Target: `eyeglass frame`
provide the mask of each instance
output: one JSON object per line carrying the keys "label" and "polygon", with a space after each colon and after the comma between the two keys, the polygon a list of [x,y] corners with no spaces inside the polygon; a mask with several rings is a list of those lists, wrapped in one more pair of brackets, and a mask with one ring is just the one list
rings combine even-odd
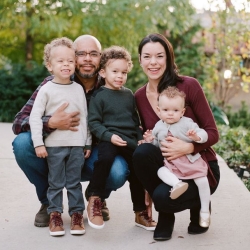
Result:
{"label": "eyeglass frame", "polygon": [[[88,52],[84,51],[77,51],[76,53],[75,51],[75,55],[78,57],[81,57],[86,58],[88,54],[91,58],[96,58],[102,55],[101,54],[101,53],[97,51],[92,51]],[[81,54],[79,56],[79,53],[83,53]],[[97,54],[95,55],[93,57],[93,54]]]}

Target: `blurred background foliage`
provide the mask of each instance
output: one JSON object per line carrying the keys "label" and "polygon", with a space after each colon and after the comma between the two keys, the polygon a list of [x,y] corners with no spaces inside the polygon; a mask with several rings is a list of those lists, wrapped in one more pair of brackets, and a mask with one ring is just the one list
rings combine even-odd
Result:
{"label": "blurred background foliage", "polygon": [[[104,48],[114,45],[124,46],[131,52],[135,68],[129,74],[127,86],[134,91],[147,82],[146,78],[139,66],[137,48],[140,41],[145,35],[155,32],[165,35],[173,45],[180,74],[192,76],[198,79],[215,111],[218,123],[227,124],[228,118],[226,114],[227,99],[218,94],[220,90],[228,92],[228,86],[236,86],[243,88],[242,82],[246,91],[248,91],[247,81],[243,82],[233,78],[236,77],[240,78],[245,71],[245,79],[248,79],[248,70],[242,62],[248,61],[249,48],[244,45],[244,51],[239,54],[235,53],[235,47],[240,43],[244,44],[248,42],[250,31],[249,25],[245,25],[249,20],[249,14],[246,15],[246,5],[242,5],[239,12],[230,0],[222,1],[224,5],[215,12],[210,10],[218,5],[214,1],[208,0],[209,5],[203,13],[199,13],[189,1],[185,0],[62,0],[1,0],[0,5],[0,67],[1,77],[0,92],[1,96],[0,105],[0,122],[11,122],[16,114],[22,107],[39,84],[48,74],[42,63],[44,45],[48,42],[57,37],[67,36],[73,40],[81,34],[90,34],[97,37]],[[225,69],[230,69],[233,73],[230,82],[221,77]],[[212,25],[201,25],[205,14],[210,16],[208,20]],[[211,42],[207,34],[217,38]],[[210,46],[213,50],[207,50],[206,46]]]}

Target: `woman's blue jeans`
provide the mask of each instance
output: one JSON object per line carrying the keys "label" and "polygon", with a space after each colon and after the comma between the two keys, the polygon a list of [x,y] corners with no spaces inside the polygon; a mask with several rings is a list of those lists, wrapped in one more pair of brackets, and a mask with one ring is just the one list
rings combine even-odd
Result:
{"label": "woman's blue jeans", "polygon": [[[48,186],[48,168],[46,159],[40,158],[36,156],[30,132],[23,132],[16,136],[12,144],[13,146],[13,150],[17,163],[32,184],[34,184],[38,198],[42,204],[48,204],[47,194]],[[121,156],[117,156],[111,168],[109,176],[106,183],[105,198],[108,198],[111,192],[114,191],[123,186],[126,181],[129,174],[129,170],[126,162]],[[81,177],[81,181],[89,181],[91,178],[93,173],[94,163],[97,159],[98,155],[97,149],[95,146],[92,150],[91,156],[86,160],[82,172]]]}

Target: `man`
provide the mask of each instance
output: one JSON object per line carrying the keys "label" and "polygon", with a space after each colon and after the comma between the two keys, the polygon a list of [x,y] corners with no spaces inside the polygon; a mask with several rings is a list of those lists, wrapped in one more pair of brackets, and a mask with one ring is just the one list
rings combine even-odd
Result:
{"label": "man", "polygon": [[[54,77],[50,76],[44,80],[21,110],[16,116],[12,127],[13,131],[17,136],[12,143],[15,157],[18,164],[29,180],[35,187],[38,198],[42,205],[35,217],[34,225],[38,227],[44,227],[49,225],[49,216],[47,213],[48,202],[47,198],[48,180],[48,168],[46,159],[36,157],[35,152],[31,138],[29,122],[29,118],[32,107],[38,91],[42,85],[46,84],[50,80]],[[92,94],[98,87],[98,74],[101,52],[101,44],[95,37],[88,35],[82,35],[75,40],[76,58],[76,68],[74,76],[74,81],[80,84],[84,90],[88,104]],[[64,103],[52,116],[45,116],[42,118],[43,122],[43,131],[44,137],[57,129],[64,130],[68,130],[76,131],[79,124],[78,111],[67,113],[64,111],[68,104]],[[111,192],[123,186],[129,174],[127,164],[123,158],[118,155],[113,164],[107,182],[105,192],[105,198],[108,198]],[[92,175],[94,164],[98,155],[97,148],[93,147],[91,155],[85,162],[81,178],[82,181],[89,181]],[[136,223],[145,229],[150,228],[156,224],[143,211],[139,217],[136,217]],[[104,220],[109,220],[109,211],[104,200],[101,209]]]}

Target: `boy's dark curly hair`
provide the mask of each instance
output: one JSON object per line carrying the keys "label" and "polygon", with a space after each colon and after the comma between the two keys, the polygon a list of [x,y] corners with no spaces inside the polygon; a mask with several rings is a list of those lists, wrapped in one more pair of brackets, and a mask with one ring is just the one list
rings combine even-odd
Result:
{"label": "boy's dark curly hair", "polygon": [[123,47],[117,46],[112,46],[108,48],[103,50],[100,61],[100,69],[105,69],[110,60],[120,59],[124,59],[127,61],[128,65],[128,72],[130,72],[133,66],[133,65],[130,53]]}

